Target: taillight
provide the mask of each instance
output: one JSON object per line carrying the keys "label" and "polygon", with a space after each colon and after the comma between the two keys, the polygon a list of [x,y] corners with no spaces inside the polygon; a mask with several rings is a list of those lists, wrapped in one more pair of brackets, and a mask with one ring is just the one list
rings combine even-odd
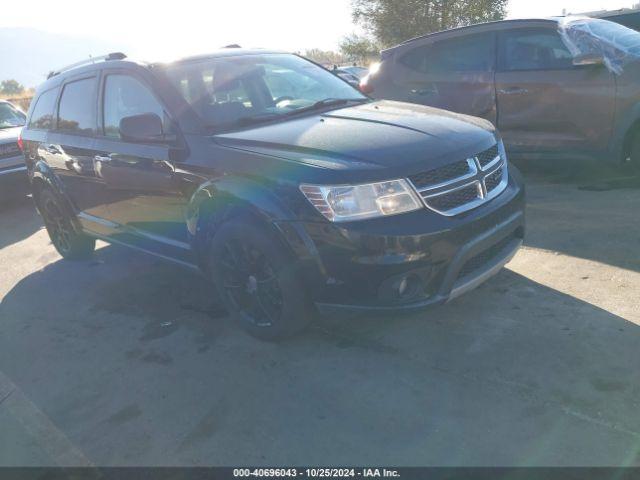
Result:
{"label": "taillight", "polygon": [[20,133],[18,137],[17,144],[21,151],[24,151],[24,145],[22,137],[22,133]]}
{"label": "taillight", "polygon": [[366,75],[360,82],[359,86],[359,90],[364,94],[369,94],[373,92],[374,90],[373,86],[371,84],[370,79],[370,75]]}

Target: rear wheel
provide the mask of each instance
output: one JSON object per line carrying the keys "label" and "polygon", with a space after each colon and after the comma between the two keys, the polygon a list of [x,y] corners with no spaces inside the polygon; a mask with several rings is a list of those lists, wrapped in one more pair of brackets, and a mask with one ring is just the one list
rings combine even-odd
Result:
{"label": "rear wheel", "polygon": [[76,260],[85,259],[90,257],[95,248],[95,239],[76,232],[69,217],[65,212],[56,196],[50,189],[45,187],[37,194],[37,203],[52,243],[60,255],[66,259]]}
{"label": "rear wheel", "polygon": [[308,325],[313,316],[313,310],[307,299],[307,295],[297,278],[294,265],[277,238],[273,233],[246,220],[231,220],[221,226],[211,241],[209,264],[212,278],[227,309],[243,328],[252,335],[265,340],[278,340],[289,336],[301,330]]}

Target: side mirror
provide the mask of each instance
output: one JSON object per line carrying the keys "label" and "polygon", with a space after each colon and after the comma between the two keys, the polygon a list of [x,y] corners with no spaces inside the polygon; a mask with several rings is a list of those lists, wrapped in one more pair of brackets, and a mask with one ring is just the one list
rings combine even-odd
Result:
{"label": "side mirror", "polygon": [[600,66],[604,65],[604,57],[601,55],[593,53],[585,53],[587,54],[582,54],[575,57],[574,56],[573,63],[574,66]]}
{"label": "side mirror", "polygon": [[152,143],[166,142],[167,140],[164,134],[162,120],[158,115],[151,113],[144,113],[146,114],[134,115],[120,119],[119,128],[120,135],[123,140],[131,142]]}

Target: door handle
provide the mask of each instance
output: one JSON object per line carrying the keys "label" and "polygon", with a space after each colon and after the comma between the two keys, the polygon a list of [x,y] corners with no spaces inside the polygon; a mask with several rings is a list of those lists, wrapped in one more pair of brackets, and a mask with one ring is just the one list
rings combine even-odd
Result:
{"label": "door handle", "polygon": [[94,155],[94,160],[103,163],[107,163],[112,161],[110,160],[112,160],[110,156],[96,155],[95,157]]}
{"label": "door handle", "polygon": [[500,89],[497,91],[501,94],[506,95],[511,95],[524,94],[528,93],[528,90],[524,88],[518,87],[510,87],[508,88]]}

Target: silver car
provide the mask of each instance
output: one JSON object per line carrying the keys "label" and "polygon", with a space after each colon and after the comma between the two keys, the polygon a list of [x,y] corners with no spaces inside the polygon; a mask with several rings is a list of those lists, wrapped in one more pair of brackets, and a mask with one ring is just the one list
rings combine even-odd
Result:
{"label": "silver car", "polygon": [[0,195],[4,198],[4,193],[11,191],[16,187],[23,185],[26,178],[26,167],[24,162],[24,158],[18,144],[18,140],[20,132],[25,123],[26,115],[19,109],[8,102],[0,100]]}

